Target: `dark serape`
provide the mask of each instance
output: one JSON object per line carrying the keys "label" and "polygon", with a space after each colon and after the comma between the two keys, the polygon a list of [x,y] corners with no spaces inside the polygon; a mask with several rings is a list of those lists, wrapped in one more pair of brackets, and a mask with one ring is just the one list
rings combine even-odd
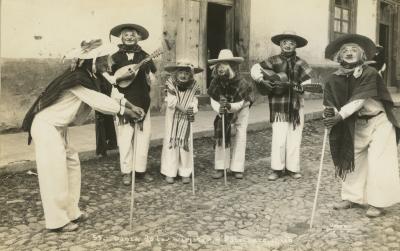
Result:
{"label": "dark serape", "polygon": [[[273,85],[275,81],[282,81],[282,77],[281,73],[285,73],[287,77],[287,82],[293,85],[299,85],[303,82],[311,78],[312,70],[310,66],[303,60],[297,57],[295,53],[289,56],[285,55],[281,53],[281,54],[270,57],[259,64],[264,69],[263,73],[265,81],[269,82]],[[299,113],[300,107],[300,95],[290,87],[288,92],[282,95],[275,95],[271,93],[268,94],[270,114],[270,122],[292,122],[294,127],[300,123],[300,117]]]}
{"label": "dark serape", "polygon": [[[237,75],[231,79],[226,79],[217,77],[212,80],[210,86],[208,90],[208,95],[213,99],[218,102],[220,101],[221,97],[225,97],[229,103],[234,103],[242,101],[246,101],[250,102],[250,106],[254,102],[253,89],[253,85]],[[214,122],[214,137],[216,145],[221,146],[222,144],[222,116],[216,115]],[[231,143],[230,139],[231,137],[231,125],[234,113],[225,113],[225,147],[230,147]]]}
{"label": "dark serape", "polygon": [[[389,120],[396,128],[396,135],[398,140],[399,130],[399,123],[393,112],[393,102],[387,89],[377,71],[372,67],[364,65],[362,75],[356,79],[351,72],[347,75],[341,75],[333,74],[329,76],[325,83],[323,106],[335,107],[338,111],[346,104],[358,99],[363,99],[372,98],[381,101],[384,106],[386,114]],[[333,126],[330,132],[329,139],[332,158],[335,166],[335,175],[345,180],[347,173],[354,171],[355,166],[354,153],[354,138],[355,122],[357,118],[357,112],[349,117]]]}
{"label": "dark serape", "polygon": [[[108,115],[95,111],[95,121],[96,143],[96,155],[106,155],[108,150],[116,149],[118,147],[117,145],[116,132],[114,122],[114,115]],[[98,74],[95,80],[100,88],[101,93],[111,97],[112,86],[102,75]]]}
{"label": "dark serape", "polygon": [[78,85],[81,85],[86,88],[93,90],[100,91],[100,87],[96,84],[98,84],[86,68],[78,68],[72,71],[68,68],[67,70],[51,82],[35,101],[31,107],[26,114],[22,123],[22,129],[29,133],[28,138],[28,146],[31,142],[32,138],[30,132],[32,123],[35,116],[38,113],[42,110],[51,105],[59,98],[62,92],[66,90],[74,87]]}

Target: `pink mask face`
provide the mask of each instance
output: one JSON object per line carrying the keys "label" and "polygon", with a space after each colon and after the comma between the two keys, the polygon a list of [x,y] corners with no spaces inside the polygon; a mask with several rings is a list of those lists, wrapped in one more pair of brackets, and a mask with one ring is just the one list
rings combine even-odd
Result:
{"label": "pink mask face", "polygon": [[185,69],[182,69],[177,71],[176,76],[177,80],[181,82],[188,82],[191,78],[191,73],[190,71]]}
{"label": "pink mask face", "polygon": [[282,51],[287,53],[294,52],[297,46],[296,42],[294,40],[290,39],[283,39],[282,41],[281,39],[280,46]]}
{"label": "pink mask face", "polygon": [[349,63],[355,63],[361,60],[362,54],[362,49],[356,44],[347,44],[343,45],[340,51],[340,55],[339,56],[344,62]]}
{"label": "pink mask face", "polygon": [[229,73],[229,71],[230,65],[228,63],[222,62],[220,63],[216,66],[216,68],[217,66],[216,71],[219,76],[223,76]]}
{"label": "pink mask face", "polygon": [[139,34],[134,30],[123,30],[121,34],[121,39],[122,43],[128,45],[132,45],[137,44],[137,43],[141,38]]}

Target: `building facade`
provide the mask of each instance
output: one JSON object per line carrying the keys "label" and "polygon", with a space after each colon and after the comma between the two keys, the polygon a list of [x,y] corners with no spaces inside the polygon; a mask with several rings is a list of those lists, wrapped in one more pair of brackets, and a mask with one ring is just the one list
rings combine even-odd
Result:
{"label": "building facade", "polygon": [[[119,23],[129,22],[138,23],[146,27],[150,33],[149,39],[141,42],[141,46],[150,53],[161,46],[165,53],[155,61],[159,69],[151,94],[153,112],[163,112],[164,85],[166,74],[163,70],[164,66],[174,63],[178,58],[186,58],[203,68],[207,69],[207,60],[218,56],[219,49],[229,48],[238,56],[244,57],[245,61],[240,68],[243,75],[248,77],[251,65],[279,52],[279,47],[273,44],[270,39],[274,35],[287,31],[293,31],[306,38],[309,42],[307,46],[298,50],[298,55],[306,60],[315,69],[317,81],[322,81],[323,77],[334,68],[333,62],[324,59],[324,49],[330,41],[344,33],[358,33],[369,37],[378,44],[383,46],[387,69],[384,75],[385,81],[391,92],[396,92],[400,86],[400,0],[196,0],[133,0],[135,8],[128,11],[119,9],[124,5],[114,5],[113,9],[102,7],[94,13],[102,13],[95,21],[84,15],[76,17],[78,21],[96,24],[101,21],[105,37],[110,28]],[[2,60],[2,97],[0,101],[0,116],[6,127],[18,127],[26,110],[41,91],[66,65],[56,65],[55,61],[34,61],[14,60],[9,61]],[[207,103],[208,99],[206,94],[210,79],[210,73],[208,69],[196,77],[201,86],[203,103]],[[104,19],[103,15],[114,15],[109,19]],[[15,72],[20,68],[25,69],[24,72]],[[6,24],[7,20],[2,19],[2,23]],[[125,3],[129,0],[118,0]]]}
{"label": "building facade", "polygon": [[[278,1],[272,0],[163,0],[163,32],[166,51],[162,60],[162,66],[179,58],[186,57],[206,68],[207,59],[217,57],[219,49],[228,48],[233,50],[236,55],[244,57],[247,61],[241,66],[241,70],[245,75],[253,63],[262,60],[271,55],[279,53],[279,47],[273,44],[270,39],[274,35],[287,31],[293,31],[310,41],[306,47],[298,50],[298,54],[317,69],[333,67],[333,63],[324,59],[324,50],[327,44],[335,38],[346,33],[358,33],[369,37],[378,44],[383,45],[387,69],[385,76],[386,84],[395,92],[400,84],[400,10],[400,0],[282,0]],[[197,77],[202,85],[203,94],[208,86],[209,72],[205,71]]]}

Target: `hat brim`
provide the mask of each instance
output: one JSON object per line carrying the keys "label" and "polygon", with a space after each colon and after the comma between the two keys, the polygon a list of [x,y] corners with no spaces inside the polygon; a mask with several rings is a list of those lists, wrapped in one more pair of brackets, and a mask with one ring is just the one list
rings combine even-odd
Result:
{"label": "hat brim", "polygon": [[[163,69],[166,71],[170,72],[174,72],[180,69],[191,69],[191,67],[187,66],[182,66],[170,65],[172,66],[167,66]],[[204,71],[203,70],[203,69],[198,67],[194,67],[193,70],[195,75],[196,74]]]}
{"label": "hat brim", "polygon": [[132,24],[128,23],[126,24],[122,24],[118,25],[111,29],[110,34],[116,37],[119,37],[121,34],[122,30],[127,29],[132,29],[137,31],[140,35],[142,40],[144,40],[148,38],[149,37],[149,33],[147,29],[146,29],[142,26],[136,24]]}
{"label": "hat brim", "polygon": [[91,59],[104,56],[109,55],[116,53],[119,49],[117,46],[109,45],[102,45],[90,51],[86,52],[84,51],[80,48],[74,49],[66,53],[65,57],[63,58],[70,59],[74,58],[85,59]]}
{"label": "hat brim", "polygon": [[227,62],[239,64],[243,62],[244,60],[244,58],[240,57],[231,57],[233,58],[219,59],[212,59],[208,60],[208,64],[211,65],[212,65],[222,62]]}
{"label": "hat brim", "polygon": [[293,39],[296,43],[296,48],[300,48],[306,46],[308,43],[308,41],[304,38],[300,36],[292,34],[280,34],[273,36],[271,39],[272,42],[277,45],[280,45],[280,42],[285,39]]}
{"label": "hat brim", "polygon": [[330,43],[328,45],[325,49],[325,58],[333,60],[336,54],[344,44],[351,43],[358,44],[364,50],[366,54],[367,60],[371,60],[374,56],[376,52],[376,46],[373,41],[369,38],[365,36],[357,34],[346,34],[339,37]]}

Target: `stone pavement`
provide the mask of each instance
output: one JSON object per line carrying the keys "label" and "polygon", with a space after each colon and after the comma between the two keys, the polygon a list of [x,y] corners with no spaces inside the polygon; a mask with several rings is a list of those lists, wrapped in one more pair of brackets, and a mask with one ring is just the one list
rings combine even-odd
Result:
{"label": "stone pavement", "polygon": [[306,123],[301,151],[302,179],[294,180],[288,177],[272,182],[266,179],[269,172],[271,133],[271,128],[249,133],[245,176],[243,180],[237,180],[228,175],[228,185],[224,187],[223,180],[213,180],[210,173],[213,168],[213,157],[212,140],[208,138],[195,139],[196,196],[191,195],[191,184],[183,185],[179,180],[173,185],[166,184],[159,172],[161,147],[157,146],[151,149],[149,157],[149,172],[155,178],[155,182],[147,183],[137,180],[133,228],[129,230],[130,187],[122,185],[117,156],[86,161],[82,161],[82,189],[80,207],[90,213],[89,221],[81,224],[78,232],[65,234],[50,233],[44,230],[43,214],[36,175],[29,175],[24,172],[0,175],[0,250],[160,250],[230,251],[235,250],[251,251],[280,250],[322,250],[326,251],[349,250],[361,251],[366,250],[400,250],[400,204],[387,209],[385,216],[375,219],[365,217],[365,209],[357,208],[341,211],[332,210],[332,204],[340,199],[340,181],[334,178],[334,172],[328,146],[326,151],[318,207],[313,229],[308,231],[306,225],[309,221],[313,201],[322,143],[323,125],[319,120]]}
{"label": "stone pavement", "polygon": [[[35,160],[34,145],[27,146],[27,133],[17,133],[15,134],[8,134],[0,135],[0,173],[5,172],[20,171],[30,167],[32,163],[26,163]],[[94,124],[89,124],[81,126],[71,127],[69,131],[72,143],[84,159],[93,158],[95,155],[95,131]],[[213,130],[213,121],[216,114],[212,111],[200,111],[196,116],[196,120],[193,127],[195,133],[194,137],[212,136]],[[260,129],[267,127],[269,118],[268,109],[268,105],[264,103],[253,106],[250,113],[249,126],[249,130]],[[152,116],[152,146],[160,145],[164,136],[164,116]],[[322,100],[306,100],[305,107],[306,119],[311,119],[319,117],[322,109]]]}

